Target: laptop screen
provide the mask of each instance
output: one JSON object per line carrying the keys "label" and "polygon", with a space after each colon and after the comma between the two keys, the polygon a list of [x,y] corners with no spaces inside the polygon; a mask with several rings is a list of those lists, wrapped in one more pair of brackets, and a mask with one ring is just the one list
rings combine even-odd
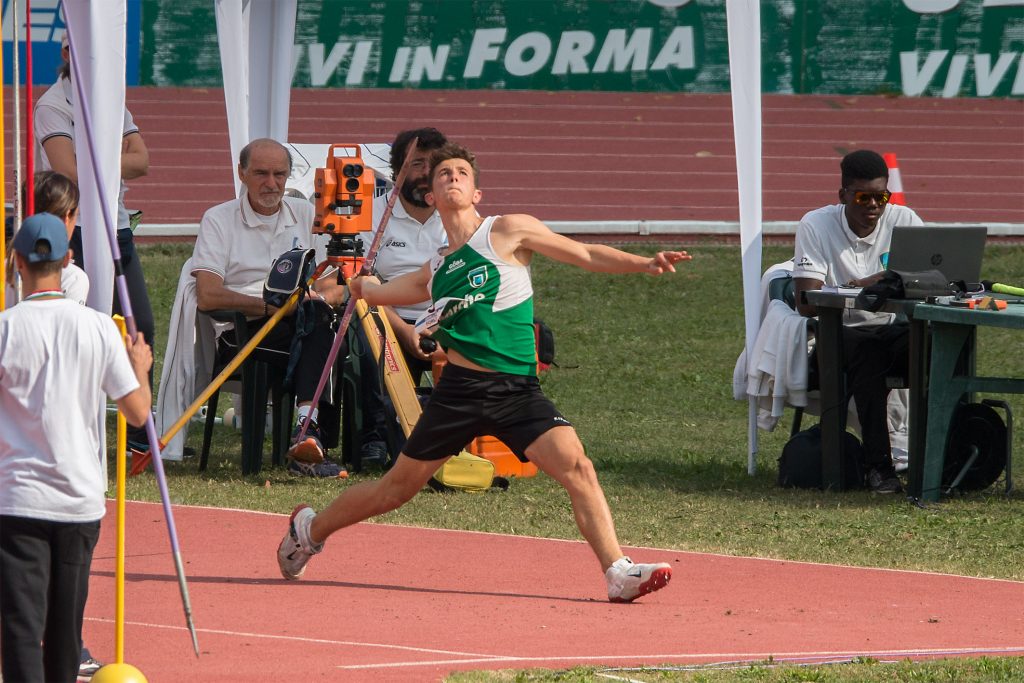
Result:
{"label": "laptop screen", "polygon": [[896,226],[893,230],[887,266],[889,270],[912,272],[938,270],[950,281],[962,281],[975,283],[980,281],[982,261],[988,228],[981,226]]}

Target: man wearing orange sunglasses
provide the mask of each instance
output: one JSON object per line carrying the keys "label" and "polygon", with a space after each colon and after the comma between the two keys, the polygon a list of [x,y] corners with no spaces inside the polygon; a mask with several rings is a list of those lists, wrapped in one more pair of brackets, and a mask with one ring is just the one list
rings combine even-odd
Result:
{"label": "man wearing orange sunglasses", "polygon": [[[798,309],[801,314],[812,317],[818,314],[814,306],[802,302],[802,292],[829,286],[849,285],[863,287],[875,283],[886,268],[893,226],[923,225],[919,216],[906,206],[891,204],[888,183],[889,171],[884,159],[873,150],[857,150],[846,155],[841,162],[841,187],[838,193],[840,203],[809,212],[801,220],[796,231],[793,275]],[[845,309],[843,330],[844,364],[849,392],[853,395],[861,427],[868,487],[879,493],[898,493],[902,488],[893,465],[888,423],[886,377],[907,372],[908,348],[908,326],[904,323],[895,323],[892,314]]]}

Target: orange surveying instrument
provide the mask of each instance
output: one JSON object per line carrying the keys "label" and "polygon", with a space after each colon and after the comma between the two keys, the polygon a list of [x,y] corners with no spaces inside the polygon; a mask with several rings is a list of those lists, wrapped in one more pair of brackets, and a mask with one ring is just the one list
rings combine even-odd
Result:
{"label": "orange surveying instrument", "polygon": [[372,204],[375,186],[374,172],[362,162],[359,144],[334,144],[329,147],[325,168],[316,168],[314,180],[314,219],[312,233],[331,235],[327,248],[328,263],[339,267],[339,284],[357,275],[366,261],[359,233],[372,231]]}

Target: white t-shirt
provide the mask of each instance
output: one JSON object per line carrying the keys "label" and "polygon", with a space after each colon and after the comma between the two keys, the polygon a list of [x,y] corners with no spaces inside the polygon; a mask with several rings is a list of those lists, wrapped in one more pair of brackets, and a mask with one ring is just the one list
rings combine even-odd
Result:
{"label": "white t-shirt", "polygon": [[[390,280],[418,269],[431,259],[442,248],[447,245],[447,238],[440,216],[436,211],[422,224],[408,214],[400,200],[396,200],[391,217],[389,221],[374,264],[376,270],[384,280]],[[430,303],[429,299],[419,304],[393,307],[400,317],[408,321],[415,321],[426,309]],[[373,205],[373,227],[377,225],[386,207],[387,196],[375,198]],[[369,249],[373,236],[372,232],[360,233],[365,249]]]}
{"label": "white t-shirt", "polygon": [[[67,137],[76,145],[73,115],[74,89],[69,78],[61,78],[39,98],[34,110],[33,128],[36,141],[36,153],[40,166],[39,170],[53,170],[42,144],[51,138],[60,136]],[[129,215],[124,203],[124,197],[128,187],[122,178],[120,183],[117,224],[118,229],[129,228]],[[131,113],[125,108],[122,137],[139,131],[133,120]]]}
{"label": "white t-shirt", "polygon": [[[842,204],[831,205],[808,212],[801,220],[796,229],[793,277],[820,280],[827,286],[838,286],[885,270],[893,228],[898,225],[924,225],[918,215],[908,207],[891,203],[886,206],[873,232],[865,237],[858,237],[850,228]],[[894,315],[847,309],[844,315],[844,325],[884,324],[892,321]]]}
{"label": "white t-shirt", "polygon": [[[87,274],[81,268],[70,262],[61,272],[61,290],[66,298],[80,304],[85,305],[88,295],[90,283]],[[20,300],[12,281],[7,281],[5,302],[8,307],[12,306]]]}
{"label": "white t-shirt", "polygon": [[26,300],[0,314],[0,504],[0,514],[62,522],[89,522],[101,519],[105,511],[106,474],[104,470],[101,433],[106,394],[116,401],[140,387],[113,319],[67,299]]}
{"label": "white t-shirt", "polygon": [[322,238],[311,233],[315,207],[309,202],[300,198],[284,197],[282,205],[272,223],[252,209],[246,194],[239,199],[234,199],[209,209],[202,218],[192,258],[193,266],[192,272],[207,271],[222,277],[226,289],[251,296],[262,297],[263,285],[274,259],[293,248],[317,248],[317,261],[325,258]]}

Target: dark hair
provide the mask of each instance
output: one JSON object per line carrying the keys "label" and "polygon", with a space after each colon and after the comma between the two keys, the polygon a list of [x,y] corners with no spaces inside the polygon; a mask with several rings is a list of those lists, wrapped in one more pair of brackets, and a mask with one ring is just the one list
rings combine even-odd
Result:
{"label": "dark hair", "polygon": [[396,137],[391,146],[389,163],[393,174],[397,175],[406,156],[408,146],[414,138],[418,138],[417,148],[424,151],[431,151],[441,148],[448,142],[443,133],[432,127],[422,128],[402,131]]}
{"label": "dark hair", "polygon": [[[69,60],[70,58],[70,49],[68,45],[62,43],[61,51],[62,63],[57,67],[58,81],[61,79],[70,79],[71,69]],[[68,50],[68,60],[64,60],[63,57],[64,50]]]}
{"label": "dark hair", "polygon": [[437,166],[445,161],[452,159],[461,159],[467,161],[473,170],[474,180],[475,185],[479,186],[479,169],[476,160],[475,155],[465,147],[457,143],[449,142],[432,153],[430,157],[430,167],[429,178],[432,185]]}
{"label": "dark hair", "polygon": [[[26,258],[26,268],[36,277],[50,275],[61,272],[63,268],[63,259],[53,260],[47,260],[36,262],[28,262]],[[48,257],[51,253],[51,249],[50,245],[42,240],[36,242],[33,251],[34,253]]]}
{"label": "dark hair", "polygon": [[242,148],[239,155],[239,164],[242,169],[247,171],[252,151],[256,148],[263,145],[276,146],[286,153],[288,162],[289,172],[291,172],[293,165],[292,155],[286,146],[271,138],[259,138],[252,141]]}
{"label": "dark hair", "polygon": [[36,213],[47,212],[52,214],[63,220],[67,216],[71,214],[79,207],[80,195],[77,185],[68,177],[54,171],[43,171],[34,174],[34,209]]}
{"label": "dark hair", "polygon": [[853,180],[872,180],[883,177],[889,178],[889,170],[882,156],[872,150],[858,150],[845,155],[840,163],[842,187],[847,187]]}
{"label": "dark hair", "polygon": [[[62,219],[78,208],[80,199],[79,191],[76,184],[68,177],[54,171],[43,171],[33,174],[34,188],[33,196],[35,213],[45,212],[53,214]],[[5,225],[6,252],[8,256],[12,249],[12,239],[14,231],[14,220],[13,215],[9,215]],[[26,196],[28,183],[24,182],[21,187],[21,206],[27,206]]]}

